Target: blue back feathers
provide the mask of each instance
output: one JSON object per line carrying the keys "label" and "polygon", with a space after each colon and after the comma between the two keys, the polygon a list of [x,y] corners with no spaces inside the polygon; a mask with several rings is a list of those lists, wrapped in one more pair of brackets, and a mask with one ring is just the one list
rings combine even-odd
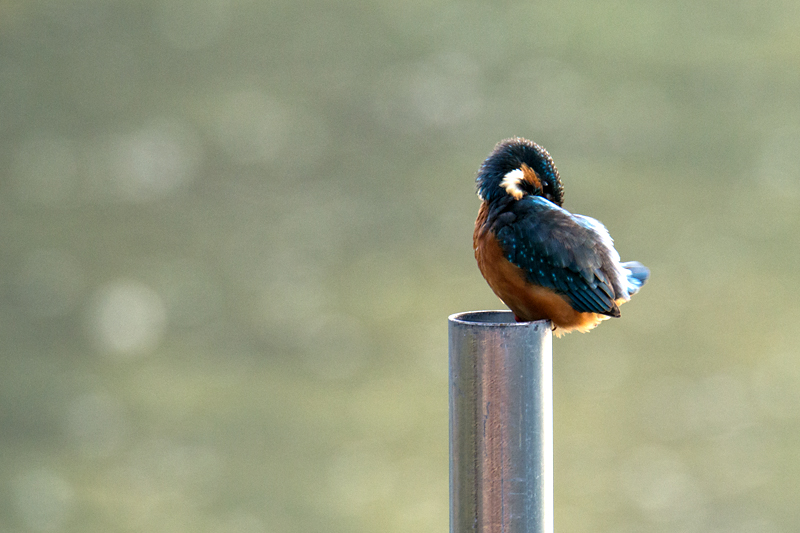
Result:
{"label": "blue back feathers", "polygon": [[619,310],[615,301],[625,290],[621,282],[621,277],[614,267],[613,247],[609,250],[595,229],[578,223],[573,215],[542,197],[527,196],[507,207],[514,213],[513,219],[501,216],[489,222],[508,260],[523,270],[531,283],[549,288],[567,296],[570,300],[572,307],[578,311],[599,313],[611,316],[619,316]]}

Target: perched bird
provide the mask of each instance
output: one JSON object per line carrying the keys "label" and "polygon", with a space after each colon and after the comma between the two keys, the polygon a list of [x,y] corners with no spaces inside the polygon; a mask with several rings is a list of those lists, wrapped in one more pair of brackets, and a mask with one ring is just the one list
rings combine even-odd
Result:
{"label": "perched bird", "polygon": [[494,292],[513,312],[517,321],[551,320],[556,336],[575,330],[586,332],[608,317],[620,317],[619,306],[639,290],[649,277],[649,270],[639,262],[622,263],[605,226],[595,219],[573,214],[562,208],[564,194],[559,174],[549,153],[538,144],[522,138],[512,138],[499,142],[481,166],[476,180],[478,197],[482,200],[473,235],[474,252],[480,271]]}

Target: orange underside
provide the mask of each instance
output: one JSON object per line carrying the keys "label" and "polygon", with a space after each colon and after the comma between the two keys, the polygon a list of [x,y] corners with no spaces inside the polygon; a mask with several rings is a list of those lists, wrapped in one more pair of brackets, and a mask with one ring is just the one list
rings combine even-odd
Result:
{"label": "orange underside", "polygon": [[550,319],[556,328],[554,332],[557,336],[576,330],[583,332],[589,331],[608,317],[604,315],[588,312],[579,312],[572,308],[567,299],[550,289],[532,284],[525,279],[524,271],[507,260],[495,236],[483,227],[488,213],[487,205],[482,203],[476,223],[473,239],[475,255],[480,271],[494,292],[512,311],[520,320],[527,321]]}

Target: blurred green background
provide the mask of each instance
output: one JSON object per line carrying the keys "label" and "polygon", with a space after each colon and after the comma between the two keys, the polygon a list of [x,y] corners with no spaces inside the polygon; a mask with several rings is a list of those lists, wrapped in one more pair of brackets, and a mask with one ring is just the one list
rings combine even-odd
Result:
{"label": "blurred green background", "polygon": [[2,0],[0,12],[0,532],[442,532],[448,529],[447,315],[501,306],[478,273],[471,251],[475,172],[498,140],[518,134],[548,147],[564,179],[567,208],[605,222],[625,260],[640,260],[652,269],[652,280],[615,321],[554,342],[556,528],[563,532],[775,533],[800,531],[800,360],[798,354],[800,231],[800,4],[794,0],[554,2],[161,0]]}

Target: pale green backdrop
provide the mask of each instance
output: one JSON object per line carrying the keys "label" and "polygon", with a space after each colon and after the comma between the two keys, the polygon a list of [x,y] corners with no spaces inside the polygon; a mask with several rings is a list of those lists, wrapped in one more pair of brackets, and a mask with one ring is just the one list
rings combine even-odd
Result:
{"label": "pale green backdrop", "polygon": [[372,533],[448,531],[446,316],[454,312],[502,307],[479,275],[471,252],[475,170],[499,139],[526,135],[550,149],[565,182],[566,208],[598,218],[608,226],[625,260],[638,259],[652,268],[652,279],[618,319],[554,342],[556,529],[572,533],[790,533],[800,530],[800,273],[800,2],[783,0],[473,2],[469,1],[3,0],[0,14],[0,532]]}

